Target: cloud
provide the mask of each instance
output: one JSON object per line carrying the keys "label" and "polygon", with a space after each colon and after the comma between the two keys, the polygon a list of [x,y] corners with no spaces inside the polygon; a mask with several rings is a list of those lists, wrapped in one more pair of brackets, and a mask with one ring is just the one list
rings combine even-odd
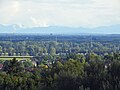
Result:
{"label": "cloud", "polygon": [[40,20],[33,17],[31,17],[32,23],[33,21],[33,26],[35,27],[39,27],[37,26],[42,27],[48,27],[49,26],[45,20]]}
{"label": "cloud", "polygon": [[29,27],[32,26],[39,26],[43,27],[56,25],[74,27],[81,27],[79,26],[86,27],[94,27],[110,25],[115,24],[120,24],[120,1],[118,0],[0,0],[0,24],[22,24]]}

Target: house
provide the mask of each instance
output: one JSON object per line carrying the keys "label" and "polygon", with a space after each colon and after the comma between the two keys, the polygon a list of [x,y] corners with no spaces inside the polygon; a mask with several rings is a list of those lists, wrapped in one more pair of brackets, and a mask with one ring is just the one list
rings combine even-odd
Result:
{"label": "house", "polygon": [[0,71],[3,67],[3,64],[1,62],[0,65]]}
{"label": "house", "polygon": [[37,65],[38,64],[34,61],[32,61],[33,66],[36,67]]}

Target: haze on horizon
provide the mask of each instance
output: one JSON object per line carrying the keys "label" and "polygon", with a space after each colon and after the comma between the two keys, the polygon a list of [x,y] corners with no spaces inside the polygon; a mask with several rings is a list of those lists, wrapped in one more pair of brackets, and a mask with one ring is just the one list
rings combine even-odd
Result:
{"label": "haze on horizon", "polygon": [[17,24],[21,26],[22,27],[38,27],[57,26],[78,27],[92,28],[97,27],[104,26],[108,26],[113,25],[120,24],[120,0],[0,0],[0,24],[6,25]]}

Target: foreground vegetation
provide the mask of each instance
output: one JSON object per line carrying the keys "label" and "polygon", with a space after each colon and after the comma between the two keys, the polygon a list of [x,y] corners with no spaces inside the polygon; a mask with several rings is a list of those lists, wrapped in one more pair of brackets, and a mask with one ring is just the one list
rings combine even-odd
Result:
{"label": "foreground vegetation", "polygon": [[114,59],[107,58],[106,60],[98,60],[90,56],[88,57],[94,59],[82,58],[80,53],[76,55],[73,55],[76,57],[69,57],[68,60],[64,61],[57,60],[53,62],[50,64],[44,64],[42,63],[36,67],[32,66],[31,66],[29,70],[24,66],[24,63],[22,63],[18,62],[15,58],[12,60],[6,63],[4,63],[4,66],[0,73],[0,90],[119,90],[120,88],[120,54],[114,54]]}

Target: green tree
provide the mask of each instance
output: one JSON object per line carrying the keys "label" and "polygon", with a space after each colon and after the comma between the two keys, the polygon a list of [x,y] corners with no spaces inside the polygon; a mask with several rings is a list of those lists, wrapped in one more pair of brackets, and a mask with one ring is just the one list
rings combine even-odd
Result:
{"label": "green tree", "polygon": [[91,62],[90,64],[86,64],[85,69],[84,77],[83,82],[84,89],[85,87],[86,89],[89,88],[91,90],[104,90],[104,85],[106,78],[106,73],[107,73],[105,69],[104,63],[100,62]]}
{"label": "green tree", "polygon": [[14,59],[12,60],[11,61],[4,64],[4,69],[3,67],[4,71],[5,71],[9,74],[15,75],[19,75],[19,72],[20,74],[23,70],[23,68],[20,62],[17,61],[16,58],[12,58]]}
{"label": "green tree", "polygon": [[53,47],[51,47],[50,50],[50,55],[55,55],[56,53],[56,49]]}
{"label": "green tree", "polygon": [[107,69],[108,69],[108,75],[107,80],[109,81],[108,85],[110,86],[106,89],[113,90],[119,90],[120,88],[120,61],[114,61],[111,63],[110,64]]}
{"label": "green tree", "polygon": [[57,77],[57,83],[56,81],[57,85],[56,86],[57,90],[79,90],[79,87],[83,86],[82,85],[82,80],[84,72],[84,68],[83,64],[75,60],[71,59],[66,62],[65,63],[59,73]]}

